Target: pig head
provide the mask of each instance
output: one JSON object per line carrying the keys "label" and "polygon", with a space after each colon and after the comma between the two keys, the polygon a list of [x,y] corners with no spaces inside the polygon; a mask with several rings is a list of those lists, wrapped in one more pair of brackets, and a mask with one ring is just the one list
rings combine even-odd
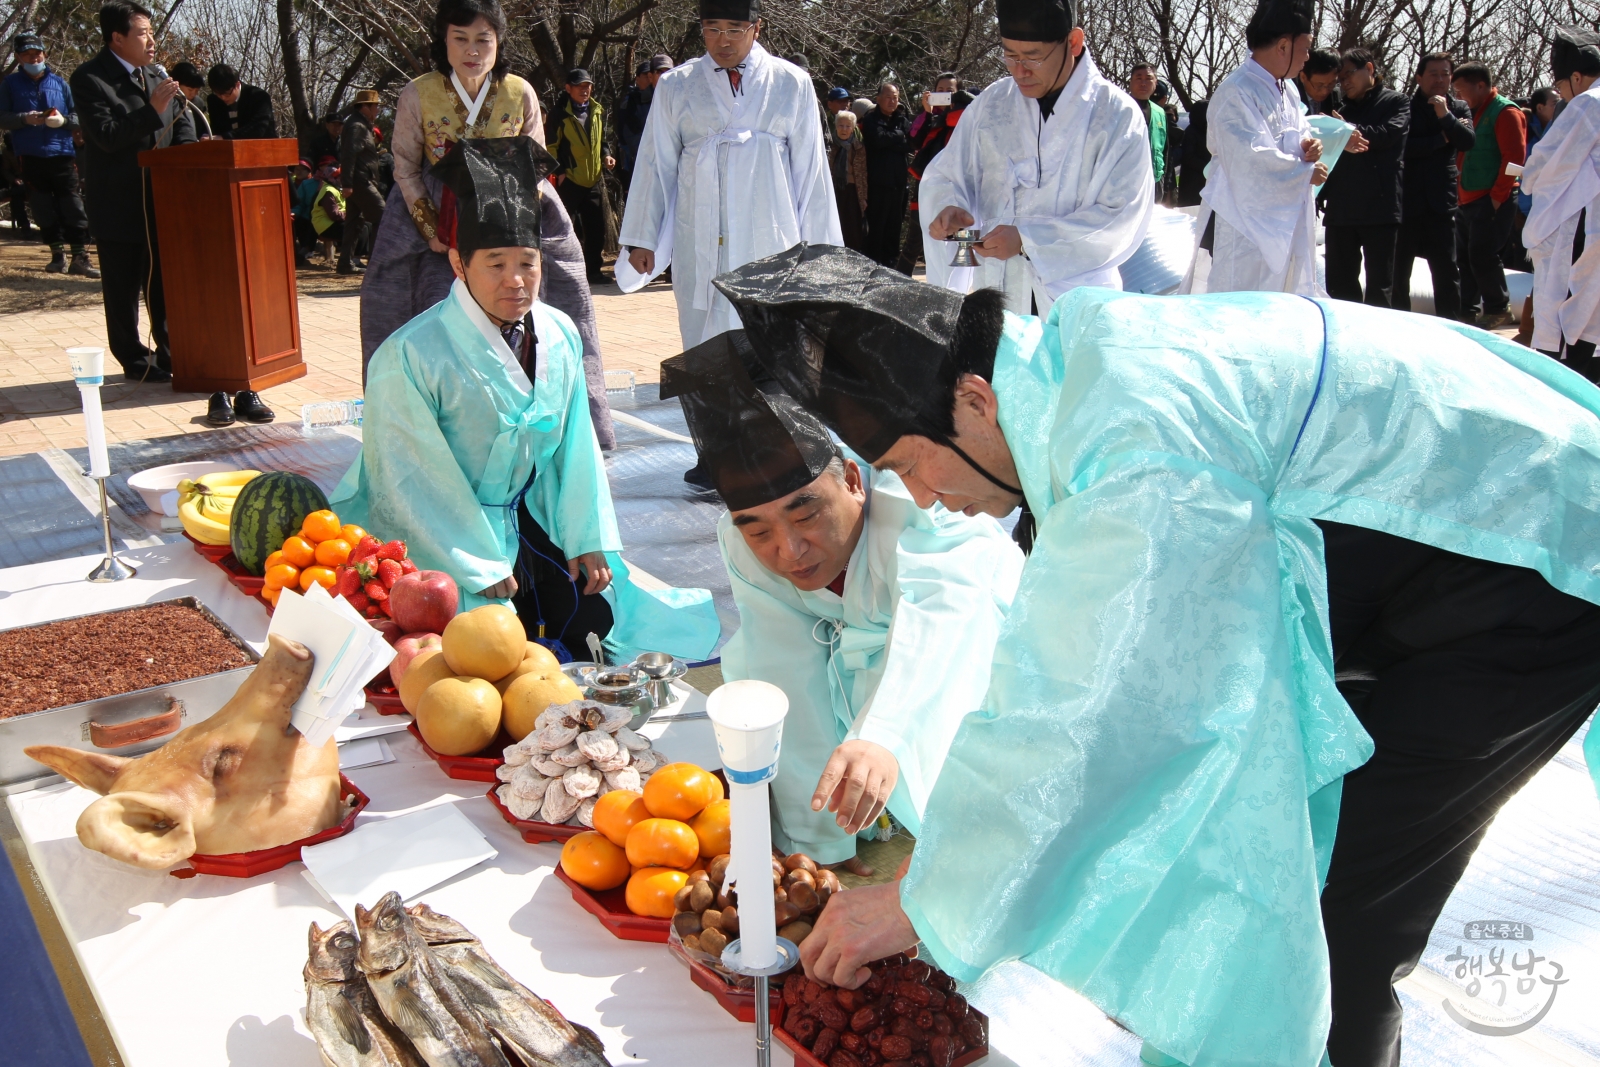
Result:
{"label": "pig head", "polygon": [[103,797],[84,810],[75,827],[83,845],[134,866],[164,870],[194,854],[233,854],[287,844],[335,825],[342,816],[337,746],[333,740],[315,749],[290,724],[291,709],[310,679],[314,659],[306,646],[272,635],[262,659],[226,705],[211,717],[177,733],[162,748],[133,759],[50,745],[28,747],[24,753]]}

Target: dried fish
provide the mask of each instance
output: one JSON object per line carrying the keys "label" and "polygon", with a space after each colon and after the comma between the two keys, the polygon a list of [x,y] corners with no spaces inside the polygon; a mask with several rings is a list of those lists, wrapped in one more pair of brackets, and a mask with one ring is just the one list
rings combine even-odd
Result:
{"label": "dried fish", "polygon": [[439,944],[434,950],[465,998],[501,1042],[528,1063],[542,1067],[610,1067],[602,1044],[593,1032],[568,1022],[560,1013],[510,976],[491,958],[476,939]]}
{"label": "dried fish", "polygon": [[357,905],[355,921],[361,937],[357,962],[382,1013],[408,1038],[429,1067],[513,1067],[426,944],[396,893],[386,894],[371,911]]}
{"label": "dried fish", "polygon": [[323,931],[314,921],[309,928],[309,955],[303,973],[307,991],[306,1022],[318,1044],[324,1060],[330,1067],[422,1067],[423,1062],[411,1045],[384,1017],[356,963],[359,944],[350,922],[340,922]]}

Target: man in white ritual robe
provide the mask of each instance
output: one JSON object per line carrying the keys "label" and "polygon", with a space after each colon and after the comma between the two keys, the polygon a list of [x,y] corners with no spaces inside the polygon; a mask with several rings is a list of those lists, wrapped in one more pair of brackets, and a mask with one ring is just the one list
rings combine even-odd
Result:
{"label": "man in white ritual robe", "polygon": [[1196,267],[1211,232],[1209,275],[1202,284],[1195,283],[1193,265],[1184,292],[1265,291],[1324,295],[1316,276],[1314,195],[1328,173],[1320,161],[1322,150],[1303,109],[1293,82],[1310,53],[1312,14],[1308,0],[1263,0],[1245,31],[1251,57],[1221,81],[1208,106],[1207,146],[1212,155],[1202,199]]}
{"label": "man in white ritual robe", "polygon": [[[1600,198],[1600,40],[1592,31],[1558,26],[1551,57],[1555,86],[1568,103],[1530,153],[1520,183],[1533,202],[1522,237],[1534,265],[1534,314],[1533,347],[1563,361],[1592,381],[1600,379],[1600,369],[1594,358],[1595,342],[1600,339]],[[1580,220],[1584,230],[1580,255],[1574,256]]]}
{"label": "man in white ritual robe", "polygon": [[629,191],[618,241],[632,251],[618,266],[620,287],[630,293],[671,265],[682,343],[686,349],[741,324],[731,306],[710,284],[716,274],[802,243],[843,245],[811,79],[802,69],[769,53],[758,43],[760,0],[701,0],[700,12],[708,53],[665,73],[657,84]]}
{"label": "man in white ritual robe", "polygon": [[[1134,99],[1103,77],[1084,46],[1083,29],[1075,27],[1071,0],[1003,0],[996,6],[1004,58],[1011,75],[988,86],[968,108],[945,150],[927,167],[919,187],[920,221],[926,237],[928,281],[959,290],[1003,288],[1009,308],[1018,313],[1045,312],[1061,294],[1083,284],[1121,289],[1120,267],[1142,242],[1155,200],[1147,125]],[[974,248],[979,263],[974,269],[951,269],[954,232],[975,227],[985,239]]]}

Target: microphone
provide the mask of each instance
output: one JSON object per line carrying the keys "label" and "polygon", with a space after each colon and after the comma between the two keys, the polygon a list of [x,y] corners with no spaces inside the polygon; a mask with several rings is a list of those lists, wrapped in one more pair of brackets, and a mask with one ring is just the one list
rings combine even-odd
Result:
{"label": "microphone", "polygon": [[156,63],[151,65],[154,69],[159,80],[168,80],[170,76],[162,64]]}

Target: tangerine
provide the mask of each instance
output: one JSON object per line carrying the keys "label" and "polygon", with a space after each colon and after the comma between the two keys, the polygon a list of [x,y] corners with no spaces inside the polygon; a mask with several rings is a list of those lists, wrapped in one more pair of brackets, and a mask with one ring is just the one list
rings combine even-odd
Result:
{"label": "tangerine", "polygon": [[291,564],[281,562],[265,570],[264,580],[266,589],[280,589],[286,587],[293,588],[299,583],[300,569]]}
{"label": "tangerine", "polygon": [[325,566],[336,567],[347,563],[352,550],[351,543],[339,537],[321,541],[316,545],[315,552],[316,562]]}
{"label": "tangerine", "polygon": [[270,553],[263,565],[263,575],[272,568],[280,564],[288,562],[281,549]]}
{"label": "tangerine", "polygon": [[651,814],[645,806],[640,793],[626,790],[612,790],[599,797],[593,810],[593,827],[620,848],[625,846],[629,832],[635,824],[651,818]]}
{"label": "tangerine", "polygon": [[342,526],[336,514],[330,510],[324,509],[309,513],[302,523],[301,536],[310,541],[319,543],[338,537]]}
{"label": "tangerine", "polygon": [[720,799],[712,802],[688,823],[698,839],[700,855],[707,859],[731,852],[731,805],[728,799]]}
{"label": "tangerine", "polygon": [[667,765],[655,771],[645,784],[643,793],[644,803],[654,817],[685,821],[691,819],[713,801],[722,797],[722,788],[714,776],[696,765],[681,762]]}
{"label": "tangerine", "polygon": [[300,574],[299,585],[303,591],[308,591],[313,583],[319,584],[326,588],[332,588],[336,583],[336,574],[334,570],[325,566],[311,566],[303,569]]}
{"label": "tangerine", "polygon": [[282,592],[281,588],[268,586],[263,588],[260,595],[271,604],[275,606]]}
{"label": "tangerine", "polygon": [[688,874],[681,870],[657,867],[646,867],[635,870],[628,879],[625,894],[625,902],[630,911],[637,915],[667,919],[671,919],[675,912],[674,899],[677,892],[687,883]]}
{"label": "tangerine", "polygon": [[630,878],[630,868],[624,851],[601,834],[593,831],[586,831],[572,837],[563,845],[560,861],[562,869],[577,883],[589,889],[601,891],[615,888]]}
{"label": "tangerine", "polygon": [[285,561],[297,567],[303,568],[312,565],[315,561],[315,547],[311,542],[300,536],[295,535],[286,539],[281,550]]}
{"label": "tangerine", "polygon": [[686,823],[671,819],[651,818],[635,824],[628,832],[625,845],[627,860],[634,867],[667,867],[686,870],[700,854],[699,842],[694,832]]}
{"label": "tangerine", "polygon": [[338,538],[347,542],[352,546],[357,546],[368,532],[358,525],[351,523],[346,523],[339,531]]}

